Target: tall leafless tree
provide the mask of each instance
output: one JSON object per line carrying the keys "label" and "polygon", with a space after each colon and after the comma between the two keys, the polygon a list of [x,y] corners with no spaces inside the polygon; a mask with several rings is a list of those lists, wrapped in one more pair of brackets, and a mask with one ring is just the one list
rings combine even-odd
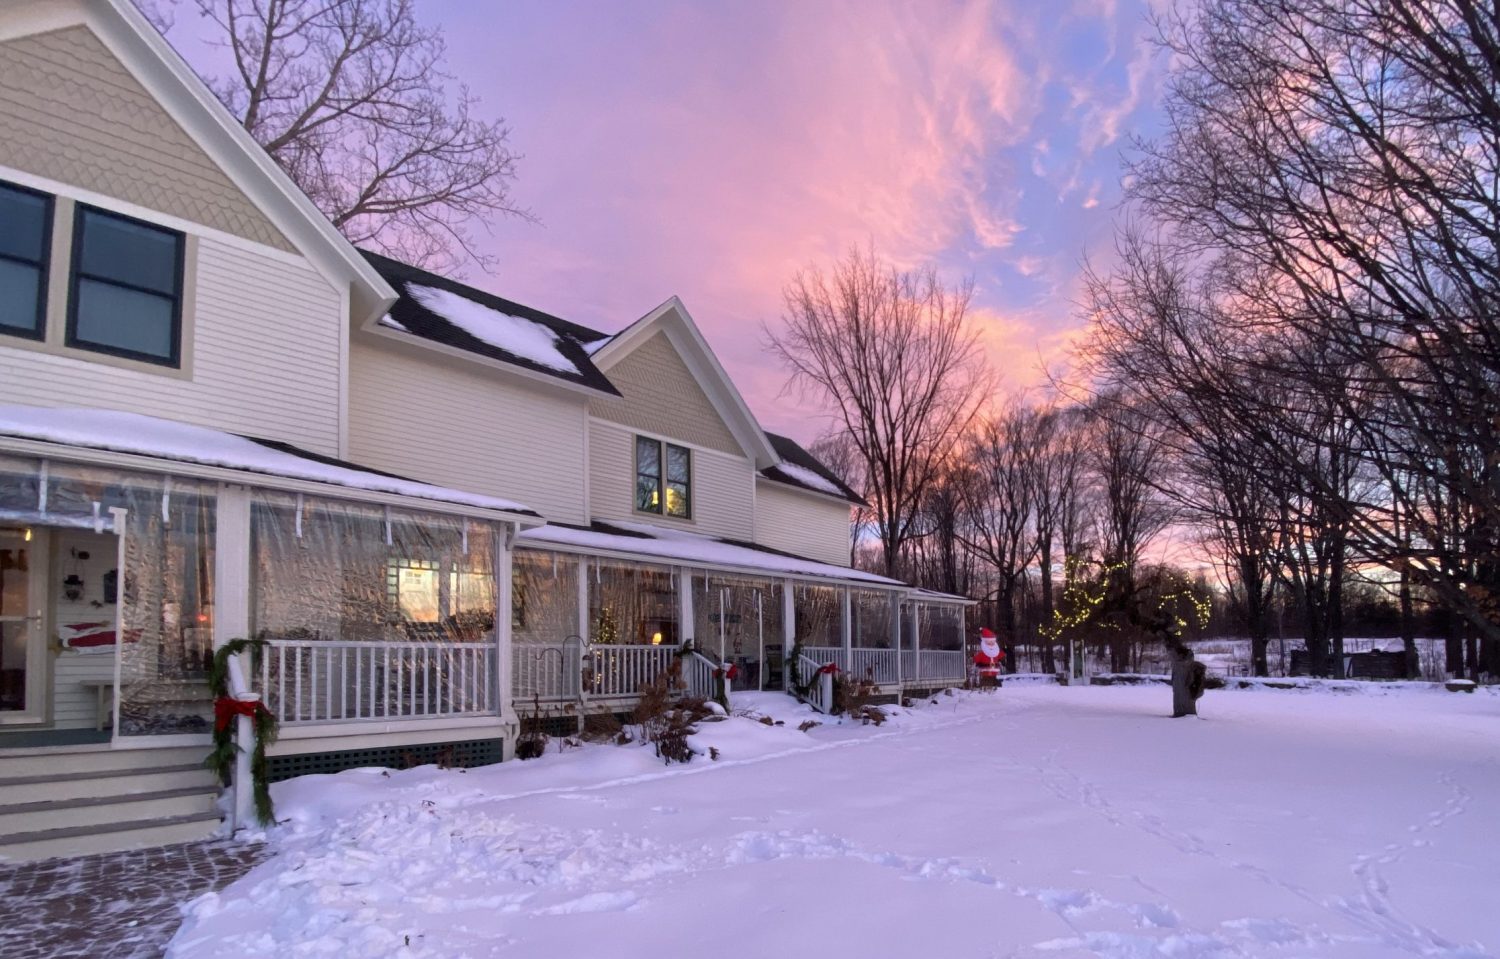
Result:
{"label": "tall leafless tree", "polygon": [[798,273],[784,290],[784,326],[766,328],[769,348],[791,372],[790,385],[827,407],[859,453],[886,574],[898,576],[902,544],[914,533],[925,495],[988,391],[989,375],[968,317],[973,283],[947,286],[932,268],[900,270],[884,262],[869,248],[853,250],[830,268],[811,267]]}
{"label": "tall leafless tree", "polygon": [[207,80],[213,91],[328,218],[354,243],[372,245],[402,259],[433,268],[453,267],[466,257],[485,262],[471,242],[470,223],[490,214],[527,216],[510,195],[517,162],[505,123],[477,115],[478,99],[463,86],[449,96],[442,33],[417,22],[414,0],[190,0],[212,27],[232,66],[224,75]]}

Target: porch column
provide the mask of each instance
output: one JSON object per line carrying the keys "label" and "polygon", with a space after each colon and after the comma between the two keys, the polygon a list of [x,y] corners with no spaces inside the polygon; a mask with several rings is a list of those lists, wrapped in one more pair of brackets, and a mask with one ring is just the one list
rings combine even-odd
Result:
{"label": "porch column", "polygon": [[921,605],[914,602],[911,606],[911,643],[914,653],[914,680],[920,682],[922,675],[922,656],[920,640],[921,632]]}
{"label": "porch column", "polygon": [[852,670],[852,635],[853,631],[852,614],[852,592],[846,587],[842,592],[842,633],[844,653],[844,661],[840,667],[846,671]]}
{"label": "porch column", "polygon": [[684,566],[678,570],[679,626],[679,646],[682,642],[693,641],[696,648],[694,609],[694,600],[692,588],[692,571]]}
{"label": "porch column", "polygon": [[[215,523],[212,642],[216,650],[233,639],[250,636],[251,628],[251,501],[250,490],[243,485],[224,483],[219,486],[216,500]],[[249,662],[245,662],[246,677],[250,677]]]}
{"label": "porch column", "polygon": [[794,689],[801,680],[798,662],[794,659],[792,654],[797,644],[795,618],[794,581],[787,579],[782,581],[783,661],[783,690]]}
{"label": "porch column", "polygon": [[577,578],[578,630],[578,635],[585,647],[590,642],[589,606],[589,566],[587,558],[581,556],[577,561],[578,567]]}
{"label": "porch column", "polygon": [[901,637],[902,632],[901,623],[901,598],[899,593],[891,593],[890,605],[892,617],[891,633],[896,664],[896,681],[898,689],[898,697],[903,683],[903,657]]}
{"label": "porch column", "polygon": [[515,539],[519,531],[517,523],[504,524],[495,540],[494,570],[497,580],[495,622],[495,630],[497,657],[497,683],[499,714],[503,723],[519,723],[513,704],[513,650],[512,639],[513,603],[513,552]]}

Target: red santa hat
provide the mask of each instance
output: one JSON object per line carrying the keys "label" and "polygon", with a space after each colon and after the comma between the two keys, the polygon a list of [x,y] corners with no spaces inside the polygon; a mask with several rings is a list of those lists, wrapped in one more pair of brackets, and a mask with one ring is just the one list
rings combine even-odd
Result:
{"label": "red santa hat", "polygon": [[997,634],[989,628],[981,628],[979,632],[979,636],[981,640],[992,640],[997,638]]}

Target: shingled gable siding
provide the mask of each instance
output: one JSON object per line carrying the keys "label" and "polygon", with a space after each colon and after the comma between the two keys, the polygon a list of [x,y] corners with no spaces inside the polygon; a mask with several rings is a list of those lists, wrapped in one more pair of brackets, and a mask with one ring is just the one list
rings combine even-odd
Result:
{"label": "shingled gable siding", "polygon": [[848,505],[827,497],[800,492],[780,483],[759,479],[756,486],[755,522],[754,541],[759,544],[829,563],[848,566],[850,559],[850,510]]}
{"label": "shingled gable siding", "polygon": [[596,398],[590,400],[589,411],[594,418],[613,422],[642,431],[683,441],[689,444],[742,456],[743,450],[664,332],[658,332],[605,372],[622,395],[622,399]]}
{"label": "shingled gable siding", "polygon": [[26,171],[290,252],[293,246],[168,114],[86,26],[78,26],[0,42],[0,165]]}
{"label": "shingled gable siding", "polygon": [[356,339],[351,346],[350,391],[350,458],[356,462],[429,482],[518,501],[556,522],[586,523],[583,481],[585,426],[584,397],[526,385],[464,360],[408,356],[392,347]]}
{"label": "shingled gable siding", "polygon": [[[745,457],[692,446],[692,520],[679,520],[635,511],[633,502],[635,475],[633,429],[595,419],[590,424],[590,507],[594,518],[657,524],[704,534],[747,540],[752,536],[754,504],[754,473]],[[662,430],[648,431],[658,436]]]}
{"label": "shingled gable siding", "polygon": [[190,324],[190,378],[125,367],[77,350],[62,354],[31,349],[29,343],[0,335],[0,377],[6,401],[41,405],[113,408],[282,440],[328,455],[339,455],[339,379],[340,345],[345,312],[342,298],[311,265],[208,238],[198,238]]}

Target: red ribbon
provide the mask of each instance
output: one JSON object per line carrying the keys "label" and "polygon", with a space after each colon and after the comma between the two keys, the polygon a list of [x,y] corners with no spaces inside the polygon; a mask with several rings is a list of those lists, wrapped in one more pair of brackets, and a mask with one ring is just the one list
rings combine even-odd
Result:
{"label": "red ribbon", "polygon": [[223,732],[235,717],[243,715],[254,718],[259,714],[268,711],[263,703],[258,700],[240,700],[230,697],[222,697],[215,700],[214,704],[215,724],[215,732]]}
{"label": "red ribbon", "polygon": [[739,672],[736,664],[730,664],[725,668],[715,669],[714,674],[716,678],[726,678],[731,681],[738,678]]}
{"label": "red ribbon", "polygon": [[830,662],[821,667],[818,671],[819,674],[835,674],[839,671],[836,663]]}

